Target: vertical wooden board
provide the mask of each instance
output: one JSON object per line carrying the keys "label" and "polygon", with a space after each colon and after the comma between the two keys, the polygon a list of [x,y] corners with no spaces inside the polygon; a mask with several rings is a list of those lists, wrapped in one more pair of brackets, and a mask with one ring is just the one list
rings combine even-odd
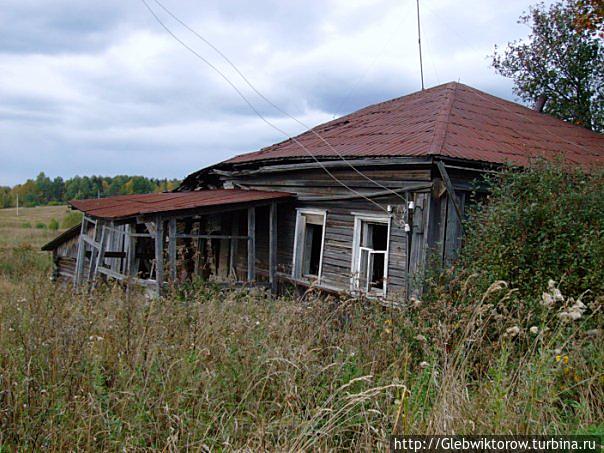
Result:
{"label": "vertical wooden board", "polygon": [[416,193],[414,196],[416,206],[413,215],[413,220],[411,244],[409,263],[409,295],[419,297],[422,292],[427,244],[425,238],[425,227],[429,220],[429,211],[430,207],[429,198],[429,194],[423,193]]}
{"label": "vertical wooden board", "polygon": [[277,203],[273,202],[270,207],[269,216],[269,281],[273,294],[277,291],[276,269],[277,267],[277,226]]}
{"label": "vertical wooden board", "polygon": [[83,275],[86,250],[86,244],[84,241],[84,236],[87,232],[88,222],[85,216],[82,221],[80,234],[78,242],[78,248],[76,266],[76,270],[74,280],[74,286],[77,288],[81,282],[82,275]]}
{"label": "vertical wooden board", "polygon": [[[237,261],[239,245],[240,240],[233,240],[233,238],[230,242],[229,253],[229,277],[235,281],[239,280],[238,279],[238,274]],[[240,213],[236,211],[233,215],[231,225],[231,236],[238,236],[240,229]]]}
{"label": "vertical wooden board", "polygon": [[[462,224],[463,219],[460,219],[452,202],[449,201],[448,205],[446,233],[444,252],[444,262],[445,266],[450,266],[457,257],[461,248],[463,231]],[[465,204],[465,193],[457,193],[458,205],[463,215]]]}
{"label": "vertical wooden board", "polygon": [[127,224],[127,232],[129,236],[127,252],[127,256],[126,275],[131,276],[135,276],[137,272],[135,263],[136,259],[136,244],[137,238],[129,235],[137,231],[134,224]]}
{"label": "vertical wooden board", "polygon": [[389,299],[395,296],[405,297],[407,286],[407,246],[408,238],[407,234],[404,230],[403,220],[400,216],[394,218],[391,223],[390,234],[388,268],[388,288],[387,295]]}
{"label": "vertical wooden board", "polygon": [[170,278],[171,282],[174,283],[177,277],[177,252],[176,241],[177,227],[175,218],[170,218],[168,224],[169,229],[168,234],[169,239],[168,246],[168,250]]}
{"label": "vertical wooden board", "polygon": [[248,238],[247,245],[248,243],[247,258],[247,280],[250,282],[255,281],[256,277],[255,257],[256,247],[256,210],[253,206],[248,209]]}
{"label": "vertical wooden board", "polygon": [[442,265],[443,261],[445,244],[445,237],[447,217],[448,207],[447,198],[446,194],[439,194],[433,192],[430,197],[430,221],[428,227],[427,243],[430,263],[437,265]]}
{"label": "vertical wooden board", "polygon": [[156,272],[156,288],[158,295],[161,295],[162,293],[164,278],[164,260],[163,256],[164,246],[164,230],[163,219],[158,216],[155,222],[155,250]]}
{"label": "vertical wooden board", "polygon": [[91,262],[91,266],[94,266],[93,279],[96,279],[98,275],[98,270],[99,266],[104,266],[105,254],[107,248],[110,235],[110,231],[106,226],[104,222],[99,219],[97,222],[97,228],[101,227],[101,238],[99,242],[99,248],[96,263],[92,264]]}

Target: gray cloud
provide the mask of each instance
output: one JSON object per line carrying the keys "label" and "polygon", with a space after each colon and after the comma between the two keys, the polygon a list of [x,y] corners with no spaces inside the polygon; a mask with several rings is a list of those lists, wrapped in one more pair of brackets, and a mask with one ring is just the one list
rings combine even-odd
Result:
{"label": "gray cloud", "polygon": [[[125,173],[177,178],[238,153],[251,151],[286,138],[265,124],[218,75],[184,49],[159,27],[140,0],[91,2],[80,0],[7,0],[0,12],[0,184],[15,184],[42,171],[52,176]],[[310,126],[373,103],[407,94],[419,88],[414,2],[394,0],[278,0],[201,2],[190,0],[161,0],[170,9],[224,51],[269,99]],[[505,98],[512,98],[510,82],[494,74],[487,57],[494,45],[525,36],[529,30],[515,23],[520,13],[528,7],[528,1],[428,0],[422,3],[425,75],[428,87],[455,79]],[[259,99],[229,66],[206,46],[162,12],[153,0],[148,1],[172,30],[230,77],[261,113],[292,135],[304,129]]]}

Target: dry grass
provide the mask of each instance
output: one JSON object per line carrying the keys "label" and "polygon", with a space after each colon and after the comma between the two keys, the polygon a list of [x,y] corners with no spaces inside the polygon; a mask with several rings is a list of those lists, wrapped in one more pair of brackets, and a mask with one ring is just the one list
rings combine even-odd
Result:
{"label": "dry grass", "polygon": [[[102,288],[93,293],[77,295],[48,281],[46,262],[24,248],[0,254],[0,448],[34,450],[206,450],[386,450],[391,433],[565,433],[601,431],[604,414],[602,369],[604,346],[601,335],[587,333],[589,325],[603,321],[597,305],[585,311],[585,319],[571,323],[558,321],[554,312],[540,314],[539,335],[529,334],[523,322],[528,314],[520,308],[508,310],[513,293],[500,283],[468,305],[459,301],[473,297],[467,285],[441,294],[438,303],[419,303],[405,310],[386,309],[354,300],[343,301],[272,299],[262,292],[225,292],[201,285],[184,288],[159,301],[115,288]],[[518,323],[520,332],[512,337],[506,330]]]}
{"label": "dry grass", "polygon": [[58,235],[62,230],[57,231],[44,228],[36,228],[37,223],[42,223],[47,226],[51,219],[55,218],[60,223],[69,210],[66,206],[43,206],[45,207],[20,208],[18,217],[16,208],[0,209],[0,249],[5,249],[24,244],[28,244],[33,247],[38,248]]}

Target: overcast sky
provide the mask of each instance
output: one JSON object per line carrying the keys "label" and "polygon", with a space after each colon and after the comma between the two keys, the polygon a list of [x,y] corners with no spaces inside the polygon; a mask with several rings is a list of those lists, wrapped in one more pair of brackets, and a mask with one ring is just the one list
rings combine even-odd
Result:
{"label": "overcast sky", "polygon": [[[155,20],[140,0],[4,0],[0,9],[0,185],[14,185],[43,171],[50,176],[137,174],[156,177],[181,178],[198,169],[243,152],[253,151],[286,138],[263,122],[222,78],[178,43]],[[420,89],[415,0],[162,0],[162,4],[225,53],[266,97],[310,127],[373,103],[407,94]],[[519,15],[529,7],[530,0],[421,0],[425,81],[428,87],[456,80],[508,99],[514,99],[510,81],[495,74],[488,62],[494,46],[528,35],[528,27],[516,23]],[[273,109],[251,91],[239,77],[213,50],[172,19],[152,0],[147,0],[167,26],[191,47],[222,70],[269,120],[292,135],[305,129]]]}

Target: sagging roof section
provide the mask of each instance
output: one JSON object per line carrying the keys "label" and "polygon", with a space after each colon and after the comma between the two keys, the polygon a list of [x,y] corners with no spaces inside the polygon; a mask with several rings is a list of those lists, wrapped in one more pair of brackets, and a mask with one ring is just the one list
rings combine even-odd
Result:
{"label": "sagging roof section", "polygon": [[[531,158],[555,159],[561,157],[569,163],[587,167],[604,165],[604,135],[596,133],[456,82],[452,82],[374,105],[319,126],[296,137],[317,159],[337,159],[339,154],[347,158],[376,157],[425,157],[436,156],[498,164],[527,165]],[[255,152],[237,156],[222,163],[228,165],[288,159],[311,158],[306,151],[294,141],[290,139]]]}
{"label": "sagging roof section", "polygon": [[284,192],[232,189],[218,189],[184,192],[156,193],[152,194],[116,196],[107,198],[82,200],[75,200],[70,202],[71,206],[92,217],[115,220],[116,219],[197,209],[215,207],[225,205],[241,204],[289,198],[292,194]]}
{"label": "sagging roof section", "polygon": [[62,244],[71,239],[78,236],[81,230],[81,223],[80,223],[68,229],[46,244],[42,246],[41,250],[46,251],[50,251],[54,250]]}

